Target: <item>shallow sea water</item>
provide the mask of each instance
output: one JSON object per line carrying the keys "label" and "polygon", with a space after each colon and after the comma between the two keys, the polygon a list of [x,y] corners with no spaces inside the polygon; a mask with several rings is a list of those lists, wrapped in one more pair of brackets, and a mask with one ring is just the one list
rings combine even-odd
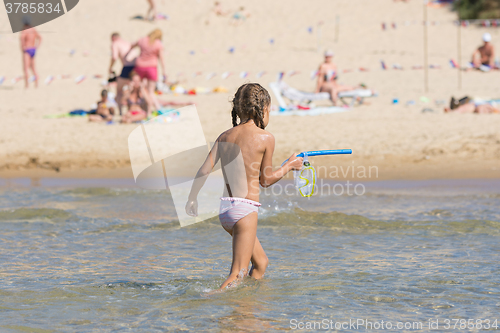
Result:
{"label": "shallow sea water", "polygon": [[[315,328],[335,331],[335,324],[352,320],[391,323],[394,331],[397,323],[422,323],[421,331],[429,331],[428,320],[439,320],[439,331],[444,331],[445,320],[466,319],[500,321],[500,181],[482,180],[461,181],[391,181],[366,184],[366,193],[361,196],[344,196],[325,195],[310,199],[281,195],[262,195],[258,236],[270,260],[265,278],[258,281],[248,278],[236,287],[221,293],[212,293],[224,280],[231,265],[231,238],[214,219],[180,229],[171,200],[167,192],[136,189],[127,185],[111,183],[98,187],[85,187],[90,182],[47,182],[30,186],[29,181],[0,182],[0,332],[108,332],[123,331],[146,332],[181,331],[275,331],[327,322]],[[362,325],[356,327],[359,331],[372,330]],[[475,326],[466,331],[480,330]]]}

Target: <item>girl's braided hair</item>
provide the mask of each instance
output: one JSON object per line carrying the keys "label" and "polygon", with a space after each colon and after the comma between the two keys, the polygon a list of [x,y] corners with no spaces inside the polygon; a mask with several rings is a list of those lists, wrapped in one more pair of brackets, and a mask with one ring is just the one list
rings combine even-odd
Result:
{"label": "girl's braided hair", "polygon": [[[242,123],[242,119],[245,122],[252,120],[259,128],[264,129],[264,110],[271,104],[271,99],[267,90],[257,83],[249,83],[241,86],[237,91],[232,102],[233,106],[232,113],[232,122],[234,127]],[[236,122],[238,117],[240,119],[240,123]]]}

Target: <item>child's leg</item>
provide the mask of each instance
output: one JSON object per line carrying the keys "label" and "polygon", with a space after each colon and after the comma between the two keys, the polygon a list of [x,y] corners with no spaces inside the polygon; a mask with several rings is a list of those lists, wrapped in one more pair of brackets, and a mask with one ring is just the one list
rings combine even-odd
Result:
{"label": "child's leg", "polygon": [[242,270],[245,276],[248,272],[248,268],[256,240],[257,223],[258,217],[257,213],[251,213],[240,220],[235,224],[232,232],[233,238],[233,257],[230,275],[228,277],[221,286],[220,289],[227,287],[232,282],[238,279],[239,275]]}
{"label": "child's leg", "polygon": [[129,121],[132,122],[138,122],[147,119],[146,113],[145,112],[141,112],[141,113],[135,115],[131,115],[129,118]]}
{"label": "child's leg", "polygon": [[148,108],[148,115],[149,115],[154,111],[155,107],[157,111],[161,109],[161,105],[159,104],[158,100],[155,95],[156,82],[148,79],[147,87],[147,91],[149,95]]}
{"label": "child's leg", "polygon": [[122,115],[122,106],[124,105],[123,96],[124,96],[123,91],[123,87],[128,84],[130,80],[125,79],[121,77],[118,77],[116,83],[117,81],[117,91],[115,101],[116,102],[118,106],[119,114]]}
{"label": "child's leg", "polygon": [[253,251],[251,259],[252,265],[249,275],[255,278],[255,279],[259,279],[263,276],[268,265],[268,258],[263,249],[257,237],[256,237]]}
{"label": "child's leg", "polygon": [[129,119],[130,115],[130,113],[128,112],[124,114],[121,119],[121,123],[130,123]]}
{"label": "child's leg", "polygon": [[90,122],[99,122],[103,121],[103,119],[100,115],[94,114],[89,115],[89,118],[88,118]]}

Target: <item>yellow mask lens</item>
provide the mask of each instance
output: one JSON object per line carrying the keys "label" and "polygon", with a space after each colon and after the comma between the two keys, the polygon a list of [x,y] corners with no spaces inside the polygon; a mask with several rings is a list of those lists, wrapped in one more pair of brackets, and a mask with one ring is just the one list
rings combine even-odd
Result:
{"label": "yellow mask lens", "polygon": [[304,197],[310,197],[314,194],[314,190],[316,182],[316,173],[315,169],[311,166],[305,167],[295,175],[295,184],[300,193]]}

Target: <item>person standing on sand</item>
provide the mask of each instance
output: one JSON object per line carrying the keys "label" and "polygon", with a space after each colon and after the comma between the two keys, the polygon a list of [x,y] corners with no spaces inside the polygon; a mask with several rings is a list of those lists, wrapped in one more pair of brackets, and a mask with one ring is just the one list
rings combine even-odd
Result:
{"label": "person standing on sand", "polygon": [[131,49],[138,47],[140,48],[141,52],[139,56],[136,60],[135,72],[140,76],[141,80],[147,79],[147,88],[148,98],[152,103],[148,109],[148,117],[153,110],[153,105],[158,111],[161,107],[155,95],[156,82],[158,81],[158,72],[157,68],[159,60],[164,76],[164,81],[166,82],[165,68],[164,63],[162,37],[162,33],[160,29],[156,29],[149,34],[149,35],[142,38],[132,45]]}
{"label": "person standing on sand", "polygon": [[28,75],[28,69],[32,69],[31,70],[35,78],[35,87],[38,87],[38,75],[35,68],[35,54],[38,47],[40,46],[42,38],[35,28],[31,27],[31,22],[28,16],[23,17],[23,23],[24,25],[23,30],[20,35],[20,41],[23,60],[23,67],[25,86],[27,89],[29,85],[28,82],[29,78]]}
{"label": "person standing on sand", "polygon": [[319,67],[317,76],[318,76],[315,93],[324,92],[329,92],[331,100],[334,105],[337,105],[338,97],[338,93],[344,91],[352,90],[354,88],[347,86],[342,86],[337,83],[338,76],[337,67],[332,61],[334,54],[332,51],[328,50],[324,53],[325,60]]}
{"label": "person standing on sand", "polygon": [[472,56],[472,64],[474,68],[479,69],[482,65],[487,66],[494,69],[494,62],[495,54],[493,45],[491,43],[491,36],[488,32],[483,35],[483,40],[484,44],[475,51]]}
{"label": "person standing on sand", "polygon": [[[109,69],[109,73],[113,73],[112,69],[117,59],[120,59],[123,67],[120,75],[117,79],[117,87],[116,100],[121,102],[123,94],[123,87],[130,82],[130,75],[133,70],[135,66],[136,58],[132,53],[129,54],[131,48],[131,44],[120,37],[119,33],[114,32],[111,36],[111,42],[112,40],[111,48],[112,52],[111,61]],[[118,103],[119,113],[122,114],[121,103]]]}
{"label": "person standing on sand", "polygon": [[156,4],[156,0],[147,0],[150,6],[147,13],[146,18],[147,19],[151,21],[153,21],[155,20],[157,15]]}

